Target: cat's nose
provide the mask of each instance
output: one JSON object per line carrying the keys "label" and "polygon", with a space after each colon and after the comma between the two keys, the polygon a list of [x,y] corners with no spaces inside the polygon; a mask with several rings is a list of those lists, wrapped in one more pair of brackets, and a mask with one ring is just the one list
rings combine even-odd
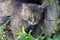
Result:
{"label": "cat's nose", "polygon": [[32,24],[36,23],[32,21]]}
{"label": "cat's nose", "polygon": [[38,23],[34,20],[32,20],[31,24],[34,25]]}
{"label": "cat's nose", "polygon": [[37,24],[37,22],[33,22],[30,24],[35,25]]}

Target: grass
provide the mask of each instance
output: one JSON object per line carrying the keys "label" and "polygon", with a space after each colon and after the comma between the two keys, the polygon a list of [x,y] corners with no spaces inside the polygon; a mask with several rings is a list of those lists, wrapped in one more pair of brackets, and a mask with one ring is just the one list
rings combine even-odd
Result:
{"label": "grass", "polygon": [[[19,36],[15,39],[18,40],[60,40],[60,33],[59,35],[57,34],[56,34],[51,38],[52,37],[43,36],[41,32],[41,35],[39,37],[35,39],[35,38],[30,35],[32,31],[31,29],[30,32],[27,34],[24,30],[24,26],[22,26],[22,32],[21,32],[18,30],[15,31],[15,34]],[[5,25],[9,22],[8,20],[5,24],[1,25],[0,26],[0,40],[13,40],[13,39],[9,37],[7,38],[6,39],[3,29],[7,26]]]}

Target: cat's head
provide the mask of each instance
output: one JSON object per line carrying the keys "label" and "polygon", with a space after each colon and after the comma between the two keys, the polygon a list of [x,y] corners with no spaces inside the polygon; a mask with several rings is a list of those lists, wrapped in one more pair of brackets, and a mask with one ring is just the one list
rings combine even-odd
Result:
{"label": "cat's head", "polygon": [[37,24],[39,21],[40,20],[41,20],[44,9],[43,5],[31,4],[24,4],[23,2],[22,7],[22,14],[21,14],[24,20],[28,22],[28,24],[33,25]]}

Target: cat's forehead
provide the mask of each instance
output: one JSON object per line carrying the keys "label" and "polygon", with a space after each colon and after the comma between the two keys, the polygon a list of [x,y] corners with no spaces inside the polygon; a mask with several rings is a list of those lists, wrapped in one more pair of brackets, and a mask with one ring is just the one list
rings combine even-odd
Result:
{"label": "cat's forehead", "polygon": [[29,3],[30,4],[24,3],[22,3],[22,5],[23,9],[27,9],[36,10],[43,9],[43,6],[41,5]]}
{"label": "cat's forehead", "polygon": [[31,14],[38,14],[38,15],[42,13],[43,11],[43,6],[42,5],[32,4],[31,3],[27,4],[23,3],[22,5],[23,9],[23,11],[27,12]]}
{"label": "cat's forehead", "polygon": [[38,5],[36,4],[28,4],[26,5],[30,8],[34,8],[32,9],[37,8],[38,8]]}
{"label": "cat's forehead", "polygon": [[32,9],[40,7],[38,6],[40,5],[29,3],[30,4],[25,3],[22,3],[22,6],[25,8],[32,8]]}

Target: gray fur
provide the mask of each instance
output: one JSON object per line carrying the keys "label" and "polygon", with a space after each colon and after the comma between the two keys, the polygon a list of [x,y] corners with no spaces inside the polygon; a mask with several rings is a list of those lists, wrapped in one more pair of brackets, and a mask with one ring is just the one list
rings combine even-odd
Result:
{"label": "gray fur", "polygon": [[[37,22],[36,24],[39,22],[39,20],[41,20],[42,14],[43,13],[43,9],[44,7],[42,5],[32,4],[32,3],[31,4],[27,4],[27,3],[19,3],[14,1],[14,2],[10,0],[7,1],[6,0],[3,2],[0,1],[0,5],[1,7],[0,7],[0,18],[5,17],[5,16],[11,16],[11,29],[13,33],[14,39],[18,36],[15,34],[15,31],[17,29],[21,31],[21,27],[23,25],[25,26],[25,29],[31,25],[33,25],[33,24],[30,24],[32,22],[34,23],[34,22]],[[24,8],[26,7],[27,10],[25,10]],[[26,11],[24,12],[24,10]],[[30,22],[30,23],[27,22]],[[29,20],[29,19],[31,19]],[[24,10],[23,9],[24,9]],[[24,12],[24,13],[23,12]],[[30,21],[31,20],[31,21]],[[34,25],[35,25],[35,24]]]}

